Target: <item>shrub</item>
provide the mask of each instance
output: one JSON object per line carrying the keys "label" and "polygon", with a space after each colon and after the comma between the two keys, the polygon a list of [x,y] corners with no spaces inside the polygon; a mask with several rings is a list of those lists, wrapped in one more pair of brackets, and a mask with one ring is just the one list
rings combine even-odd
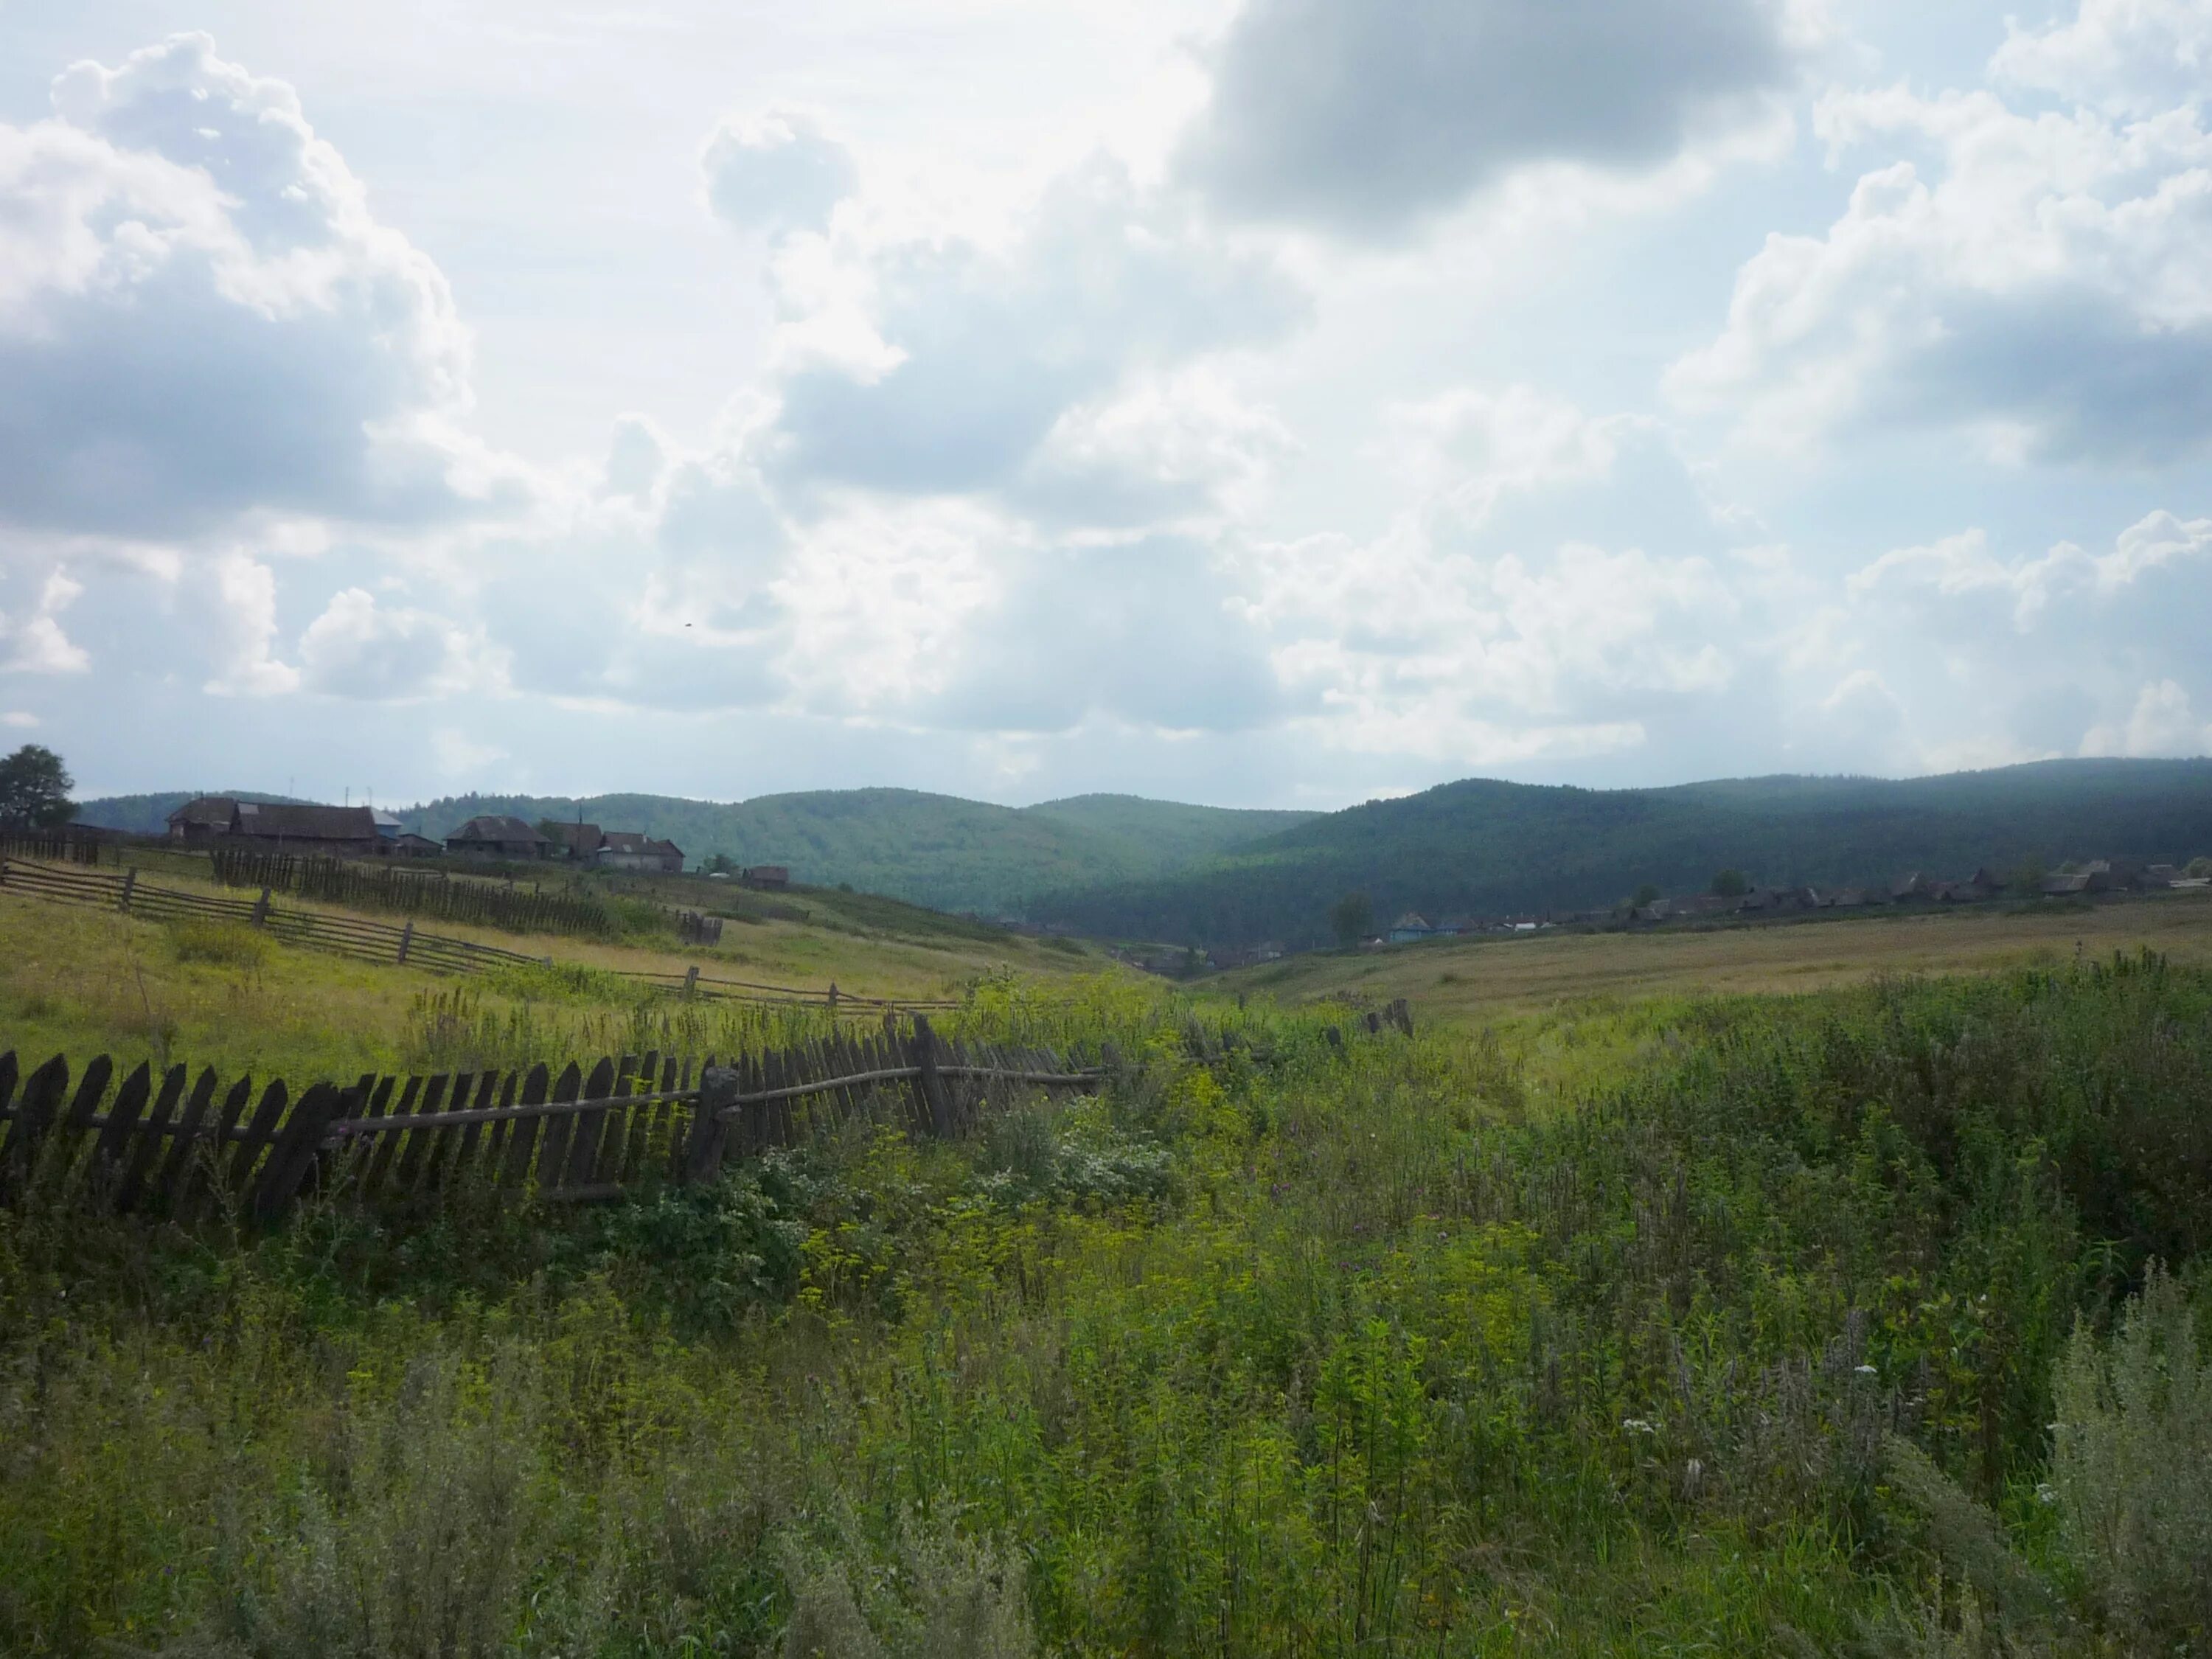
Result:
{"label": "shrub", "polygon": [[2065,1540],[2110,1622],[2142,1650],[2177,1651],[2212,1634],[2212,1370],[2199,1352],[2194,1316],[2182,1287],[2154,1264],[2142,1294],[2126,1304],[2110,1344],[2100,1343],[2087,1328],[2077,1328],[2058,1370],[2052,1482]]}
{"label": "shrub", "polygon": [[167,928],[173,951],[179,963],[198,963],[244,969],[258,969],[266,963],[272,947],[269,937],[249,926],[235,921],[186,920],[170,922]]}

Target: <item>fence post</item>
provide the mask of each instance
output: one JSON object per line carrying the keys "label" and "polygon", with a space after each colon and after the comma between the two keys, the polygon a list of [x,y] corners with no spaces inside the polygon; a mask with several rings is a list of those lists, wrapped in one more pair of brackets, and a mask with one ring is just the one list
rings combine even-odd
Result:
{"label": "fence post", "polygon": [[739,1073],[732,1067],[710,1067],[702,1072],[693,1127],[686,1150],[683,1181],[690,1185],[712,1179],[718,1171],[733,1122],[723,1114],[737,1112]]}
{"label": "fence post", "polygon": [[688,967],[684,982],[684,994],[687,999],[693,997],[696,994],[700,974],[698,965],[692,964]]}
{"label": "fence post", "polygon": [[398,946],[396,962],[403,966],[407,961],[413,936],[413,925],[411,916],[404,923]]}
{"label": "fence post", "polygon": [[261,889],[252,915],[252,925],[258,927],[265,926],[270,908],[271,890],[266,885]]}
{"label": "fence post", "polygon": [[920,1071],[917,1084],[933,1133],[940,1139],[950,1139],[955,1129],[951,1099],[938,1066],[935,1036],[925,1015],[915,1015],[910,1049],[912,1062]]}
{"label": "fence post", "polygon": [[829,1006],[834,1013],[839,1000],[839,993],[837,984],[834,981],[830,983],[827,998]]}
{"label": "fence post", "polygon": [[118,896],[118,908],[126,914],[130,909],[138,871],[135,866],[127,869]]}

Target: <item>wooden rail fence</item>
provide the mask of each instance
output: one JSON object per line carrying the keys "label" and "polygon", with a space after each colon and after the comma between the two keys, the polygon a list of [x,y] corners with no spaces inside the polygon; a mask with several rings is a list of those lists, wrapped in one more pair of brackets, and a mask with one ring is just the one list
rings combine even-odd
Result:
{"label": "wooden rail fence", "polygon": [[507,930],[605,938],[615,930],[605,908],[590,898],[523,891],[490,882],[388,864],[374,865],[329,856],[303,855],[216,844],[209,848],[216,880],[222,885],[287,892],[333,904],[499,927]]}
{"label": "wooden rail fence", "polygon": [[[266,889],[255,900],[227,899],[143,883],[135,867],[113,874],[0,856],[0,891],[114,909],[161,921],[191,920],[230,921],[261,928],[284,944],[332,951],[378,964],[419,966],[442,972],[472,973],[503,964],[552,968],[556,959],[419,931],[411,920],[399,926],[276,907]],[[763,1006],[820,1006],[836,1014],[870,1016],[890,1011],[944,1010],[963,1006],[950,999],[888,1000],[857,997],[832,983],[824,990],[706,976],[695,964],[684,974],[632,969],[605,970],[652,989],[709,1000],[732,1000]]]}
{"label": "wooden rail fence", "polygon": [[109,1057],[93,1059],[76,1080],[58,1054],[22,1078],[13,1050],[0,1055],[0,1203],[75,1202],[111,1212],[156,1214],[188,1224],[222,1212],[270,1224],[307,1194],[367,1201],[428,1200],[465,1186],[554,1202],[605,1200],[647,1186],[713,1180],[726,1159],[794,1145],[855,1115],[888,1112],[913,1133],[948,1138],[968,1131],[988,1109],[1036,1089],[1095,1087],[1101,1072],[1072,1067],[1051,1052],[947,1041],[919,1019],[718,1062],[653,1054],[603,1058],[593,1066],[400,1077],[368,1074],[349,1085],[319,1081],[295,1095],[284,1082],[238,1078],[226,1088],[212,1069],[137,1067],[117,1082]]}

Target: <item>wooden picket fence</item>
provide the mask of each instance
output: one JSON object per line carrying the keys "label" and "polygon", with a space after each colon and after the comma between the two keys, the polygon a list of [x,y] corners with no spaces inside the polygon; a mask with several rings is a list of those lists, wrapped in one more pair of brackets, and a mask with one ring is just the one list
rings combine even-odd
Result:
{"label": "wooden picket fence", "polygon": [[143,1063],[117,1082],[108,1056],[89,1061],[75,1083],[62,1055],[20,1079],[15,1052],[0,1054],[0,1203],[76,1203],[105,1212],[158,1215],[188,1224],[222,1212],[267,1225],[308,1194],[360,1202],[428,1201],[465,1188],[554,1203],[605,1200],[652,1186],[711,1181],[726,1159],[797,1144],[858,1114],[887,1115],[917,1134],[951,1137],[969,1130],[987,1109],[1036,1090],[1095,1087],[1103,1073],[1070,1067],[1051,1052],[947,1041],[919,1019],[719,1062],[657,1054],[602,1058],[595,1066],[407,1077],[366,1075],[349,1085],[319,1081],[295,1095],[284,1082],[239,1078],[225,1088],[213,1070],[173,1066],[158,1076]]}
{"label": "wooden picket fence", "polygon": [[507,884],[387,863],[374,864],[329,856],[305,855],[217,844],[209,848],[215,879],[222,885],[285,892],[332,904],[498,927],[509,931],[605,937],[615,930],[605,908],[589,898],[516,890]]}

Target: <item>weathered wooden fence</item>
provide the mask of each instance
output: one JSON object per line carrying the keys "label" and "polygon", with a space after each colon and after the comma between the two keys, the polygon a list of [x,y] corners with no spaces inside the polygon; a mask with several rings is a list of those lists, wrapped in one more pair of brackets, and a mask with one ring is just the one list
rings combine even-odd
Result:
{"label": "weathered wooden fence", "polygon": [[[283,943],[338,953],[379,964],[420,966],[443,972],[471,973],[502,964],[555,968],[555,959],[418,931],[411,921],[397,927],[363,919],[277,908],[266,889],[254,900],[230,900],[140,882],[135,867],[113,874],[0,857],[0,891],[110,908],[156,921],[197,920],[238,922],[264,930]],[[881,1012],[954,1008],[963,1005],[951,999],[889,1000],[860,997],[841,991],[834,981],[824,989],[742,981],[704,975],[695,964],[683,973],[629,969],[605,970],[650,989],[709,1000],[732,1000],[763,1006],[819,1006],[836,1014],[872,1016]]]}
{"label": "weathered wooden fence", "polygon": [[501,963],[550,966],[552,959],[418,931],[410,921],[398,926],[276,906],[265,889],[256,899],[227,899],[141,882],[135,868],[112,874],[0,857],[0,890],[108,908],[161,921],[228,921],[262,929],[281,942],[331,951],[378,963],[410,963],[454,972],[474,972]]}
{"label": "weathered wooden fence", "polygon": [[155,1214],[187,1223],[224,1212],[266,1224],[307,1194],[360,1201],[429,1200],[462,1188],[556,1202],[611,1199],[644,1186],[712,1180],[726,1159],[793,1145],[856,1114],[887,1114],[917,1134],[950,1137],[968,1131],[987,1109],[1036,1089],[1094,1087],[1100,1072],[1071,1068],[1049,1052],[946,1041],[921,1019],[720,1062],[653,1054],[604,1058],[592,1066],[406,1077],[366,1075],[350,1085],[317,1082],[295,1095],[284,1082],[239,1078],[225,1087],[212,1069],[137,1067],[117,1083],[108,1057],[94,1059],[76,1079],[60,1055],[20,1078],[15,1054],[0,1054],[0,1203],[76,1202],[104,1211]]}
{"label": "weathered wooden fence", "polygon": [[223,885],[286,892],[329,903],[499,927],[506,930],[604,937],[614,932],[614,923],[604,906],[588,898],[525,891],[483,880],[326,856],[303,855],[217,844],[209,848],[216,881]]}

